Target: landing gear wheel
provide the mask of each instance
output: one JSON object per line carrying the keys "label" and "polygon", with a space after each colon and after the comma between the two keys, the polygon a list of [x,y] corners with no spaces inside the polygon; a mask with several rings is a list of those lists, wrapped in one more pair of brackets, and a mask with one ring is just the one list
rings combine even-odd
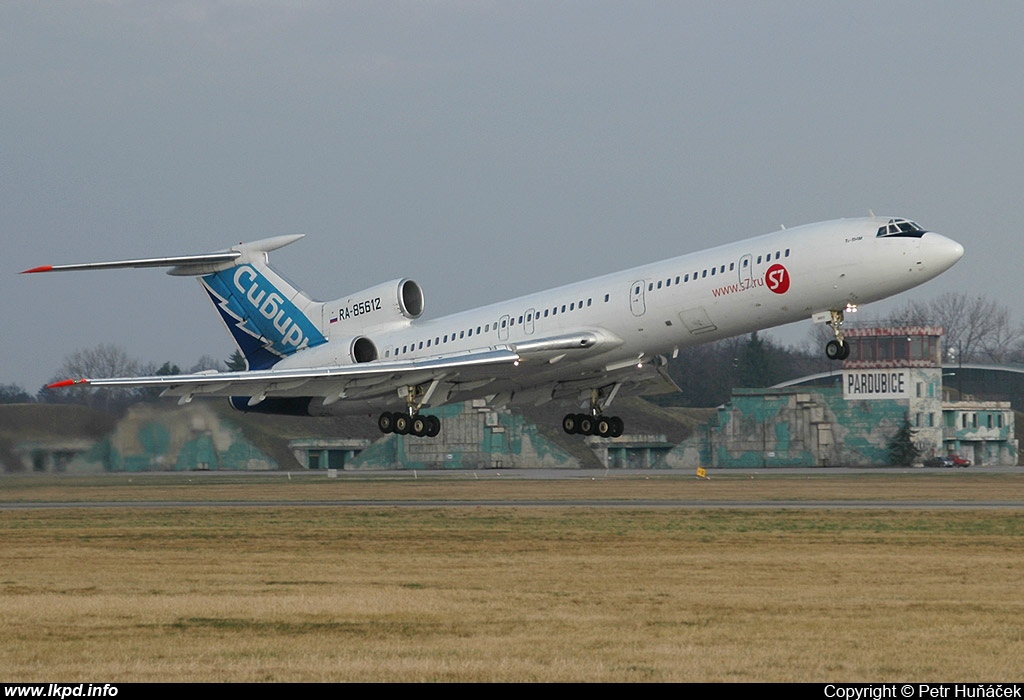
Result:
{"label": "landing gear wheel", "polygon": [[578,424],[577,415],[573,414],[566,414],[563,419],[562,426],[564,431],[568,434],[572,435],[578,433]]}
{"label": "landing gear wheel", "polygon": [[411,418],[410,433],[415,436],[420,437],[426,436],[427,431],[427,421],[426,417],[416,415]]}
{"label": "landing gear wheel", "polygon": [[848,358],[850,353],[850,348],[848,344],[842,343],[836,340],[831,340],[826,345],[826,355],[829,360],[844,360]]}
{"label": "landing gear wheel", "polygon": [[578,433],[584,435],[591,435],[595,434],[594,427],[595,429],[595,419],[584,414],[580,414],[578,422]]}
{"label": "landing gear wheel", "polygon": [[624,433],[624,423],[620,417],[613,417],[608,419],[610,424],[610,431],[609,436],[612,438],[618,438]]}
{"label": "landing gear wheel", "polygon": [[394,416],[394,433],[401,435],[405,435],[409,434],[411,426],[411,421],[408,415],[397,413]]}
{"label": "landing gear wheel", "polygon": [[425,433],[425,437],[435,437],[439,434],[441,427],[441,422],[438,417],[432,415],[426,416],[427,426]]}
{"label": "landing gear wheel", "polygon": [[392,413],[386,411],[381,413],[377,421],[378,427],[382,433],[388,434],[394,431],[394,417]]}
{"label": "landing gear wheel", "polygon": [[611,422],[609,418],[602,417],[598,417],[596,424],[596,433],[598,437],[606,438],[610,436],[611,432]]}

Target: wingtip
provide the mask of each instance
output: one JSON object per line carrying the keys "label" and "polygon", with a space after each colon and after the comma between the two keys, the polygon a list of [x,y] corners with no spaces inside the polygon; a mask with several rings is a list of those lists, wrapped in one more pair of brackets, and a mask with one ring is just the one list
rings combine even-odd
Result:
{"label": "wingtip", "polygon": [[71,386],[87,384],[90,380],[83,378],[81,379],[69,379],[63,380],[46,385],[45,389],[53,389]]}
{"label": "wingtip", "polygon": [[53,268],[52,265],[44,265],[25,270],[19,274],[28,274],[46,272],[52,271]]}

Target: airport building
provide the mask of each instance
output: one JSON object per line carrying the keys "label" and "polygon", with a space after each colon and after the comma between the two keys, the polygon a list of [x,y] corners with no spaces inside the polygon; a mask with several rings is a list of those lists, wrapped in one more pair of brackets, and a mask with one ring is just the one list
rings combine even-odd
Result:
{"label": "airport building", "polygon": [[930,458],[957,454],[978,465],[1016,465],[1017,453],[1013,413],[1009,401],[952,400],[943,385],[942,328],[921,326],[856,328],[845,331],[851,354],[834,373],[816,378],[822,385],[733,390],[731,401],[718,409],[715,419],[666,458],[666,467],[883,466],[891,463],[889,447],[904,421],[909,421],[921,463]]}

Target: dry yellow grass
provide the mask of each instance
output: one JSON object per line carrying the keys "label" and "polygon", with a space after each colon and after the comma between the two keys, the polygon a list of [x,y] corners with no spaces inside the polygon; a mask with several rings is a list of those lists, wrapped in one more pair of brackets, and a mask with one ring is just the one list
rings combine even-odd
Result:
{"label": "dry yellow grass", "polygon": [[[481,506],[472,508],[286,507],[254,508],[72,509],[0,511],[0,676],[9,681],[379,681],[893,681],[898,680],[1019,681],[1024,673],[1024,559],[1021,555],[1024,521],[1019,510],[946,511],[517,508]],[[522,482],[515,490],[545,498],[557,482]],[[372,482],[346,483],[344,498],[354,490],[386,488]],[[617,482],[617,498],[633,492],[634,479]],[[554,488],[583,489],[601,482],[579,482]]]}
{"label": "dry yellow grass", "polygon": [[0,502],[197,501],[480,500],[652,500],[710,502],[838,500],[871,502],[897,500],[908,503],[939,500],[954,502],[993,501],[1024,503],[1024,470],[995,473],[972,470],[916,470],[881,470],[857,474],[819,470],[780,474],[770,471],[716,472],[710,480],[697,479],[693,473],[670,470],[642,472],[590,471],[568,472],[572,478],[538,479],[506,471],[396,472],[348,474],[333,480],[324,472],[236,474],[224,472],[115,474],[96,476],[67,476],[11,475],[0,477]]}

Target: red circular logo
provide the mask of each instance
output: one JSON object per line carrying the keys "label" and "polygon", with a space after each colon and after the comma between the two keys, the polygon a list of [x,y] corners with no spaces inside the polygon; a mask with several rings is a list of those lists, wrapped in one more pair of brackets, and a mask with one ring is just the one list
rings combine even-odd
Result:
{"label": "red circular logo", "polygon": [[788,291],[790,284],[790,277],[787,270],[782,264],[777,263],[770,266],[765,274],[765,284],[771,291],[777,294],[783,294]]}

